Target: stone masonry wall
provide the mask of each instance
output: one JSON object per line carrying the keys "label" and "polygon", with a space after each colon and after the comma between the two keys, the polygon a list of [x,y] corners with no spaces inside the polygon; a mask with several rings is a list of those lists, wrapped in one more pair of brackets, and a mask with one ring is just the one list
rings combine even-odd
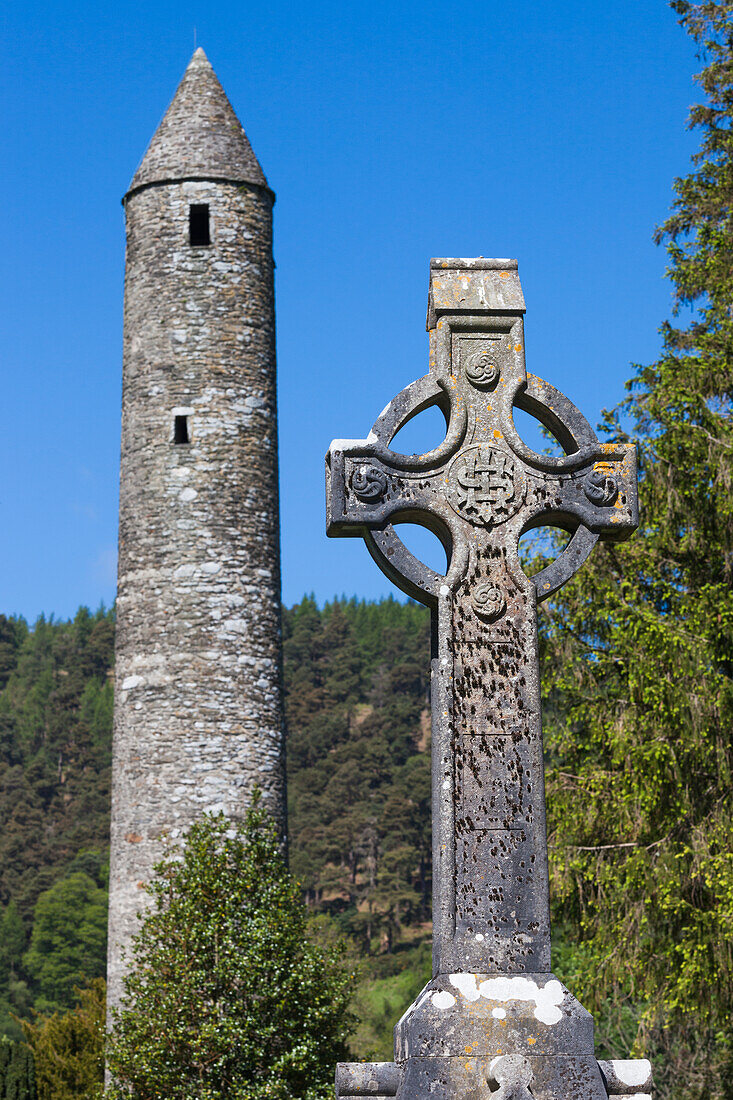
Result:
{"label": "stone masonry wall", "polygon": [[[286,827],[280,651],[280,596],[273,268],[271,230],[272,195],[265,188],[221,182],[183,181],[148,186],[128,196],[119,559],[110,883],[109,1001],[118,1003],[125,966],[120,953],[138,925],[136,914],[148,901],[143,887],[164,850],[163,835],[177,841],[204,811],[220,811],[241,819],[256,783],[281,827]],[[210,204],[211,246],[191,247],[188,236],[190,203]],[[174,443],[175,415],[188,417],[189,444]]]}

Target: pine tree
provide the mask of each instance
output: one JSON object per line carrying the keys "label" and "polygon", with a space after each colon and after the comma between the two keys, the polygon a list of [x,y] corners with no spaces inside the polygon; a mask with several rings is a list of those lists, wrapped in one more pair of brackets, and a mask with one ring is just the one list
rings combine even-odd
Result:
{"label": "pine tree", "polygon": [[86,988],[76,989],[78,1004],[68,1011],[45,1016],[38,1014],[33,1023],[24,1021],[23,1028],[27,1042],[33,1054],[38,1100],[91,1100],[101,1094],[104,1076],[105,1021],[106,1015],[106,984],[103,978],[95,978]]}
{"label": "pine tree", "polygon": [[31,1051],[24,1043],[14,1042],[4,1036],[0,1036],[0,1100],[37,1100],[34,1063]]}
{"label": "pine tree", "polygon": [[622,426],[630,424],[640,450],[640,530],[627,545],[607,545],[552,605],[546,625],[548,703],[547,746],[551,767],[548,781],[556,926],[580,948],[561,954],[575,989],[598,1014],[609,1052],[621,1057],[626,1034],[654,1058],[659,1096],[716,1100],[733,1095],[730,1021],[733,1010],[733,826],[729,802],[733,765],[733,451],[733,3],[676,0],[672,6],[698,46],[705,66],[698,78],[706,99],[691,111],[690,125],[701,131],[701,145],[690,174],[676,181],[673,212],[656,234],[668,247],[676,320],[662,325],[663,351],[656,363],[636,368],[625,404],[605,421],[610,438],[626,438]]}
{"label": "pine tree", "polygon": [[30,947],[24,957],[25,966],[35,982],[38,992],[36,1006],[43,1011],[73,1006],[75,999],[75,987],[84,979],[100,978],[105,973],[107,922],[107,892],[82,870],[74,870],[41,895],[36,903]]}

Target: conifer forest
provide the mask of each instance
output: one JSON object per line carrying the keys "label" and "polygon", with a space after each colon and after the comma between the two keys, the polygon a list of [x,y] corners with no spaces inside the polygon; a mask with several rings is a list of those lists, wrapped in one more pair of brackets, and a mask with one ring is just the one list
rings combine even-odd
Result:
{"label": "conifer forest", "polygon": [[[657,362],[630,367],[625,396],[601,424],[606,441],[636,441],[640,465],[640,530],[626,543],[600,545],[583,571],[539,612],[553,932],[553,969],[595,1016],[599,1058],[652,1058],[659,1100],[729,1100],[733,1095],[733,828],[731,809],[733,740],[733,3],[673,1],[672,8],[701,51],[700,100],[689,120],[700,141],[692,170],[674,182],[673,208],[656,233],[667,253],[676,314],[662,325],[663,349]],[[312,937],[320,943],[342,942],[356,975],[350,1048],[354,1058],[391,1058],[391,1027],[430,974],[431,832],[429,684],[430,626],[428,610],[413,602],[336,599],[321,607],[309,596],[283,611],[289,817],[289,863],[306,905]],[[22,1096],[30,1073],[24,1035],[42,1067],[44,1044],[73,1009],[78,1047],[98,1026],[105,969],[114,611],[80,609],[72,621],[0,619],[0,1096]],[[549,531],[524,552],[527,571],[537,570],[564,545],[565,534]],[[82,1085],[39,1089],[47,1097],[94,1095]],[[90,1054],[89,1082],[101,1073],[99,1052]]]}

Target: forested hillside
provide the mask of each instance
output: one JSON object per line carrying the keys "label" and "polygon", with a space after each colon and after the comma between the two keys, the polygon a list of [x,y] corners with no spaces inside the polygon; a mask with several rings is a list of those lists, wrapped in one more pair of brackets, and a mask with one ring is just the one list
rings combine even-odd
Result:
{"label": "forested hillside", "polygon": [[[321,609],[309,598],[283,613],[288,745],[291,862],[314,912],[332,913],[365,953],[391,953],[404,928],[425,930],[430,918],[430,790],[428,700],[428,612],[415,604],[336,602]],[[10,1013],[23,1016],[34,1006],[46,1011],[74,1004],[74,985],[105,973],[106,891],[112,698],[113,614],[80,610],[72,622],[39,621],[31,631],[22,620],[0,618],[0,906],[0,1030],[19,1036]]]}
{"label": "forested hillside", "polygon": [[335,603],[320,612],[310,598],[285,614],[285,669],[288,727],[288,768],[291,863],[312,904],[342,918],[343,925],[362,942],[365,951],[371,950],[374,937],[389,951],[402,924],[429,920],[431,883],[429,717],[429,623],[426,609],[414,604],[403,605],[391,600],[379,604]]}
{"label": "forested hillside", "polygon": [[111,671],[114,629],[112,613],[80,610],[72,622],[38,621],[31,632],[23,621],[0,616],[0,959],[0,1030],[17,1036],[20,1032],[8,1013],[25,1014],[33,1003],[42,1008],[72,1004],[74,982],[103,974],[106,912],[106,867],[109,825],[109,782],[112,703]]}

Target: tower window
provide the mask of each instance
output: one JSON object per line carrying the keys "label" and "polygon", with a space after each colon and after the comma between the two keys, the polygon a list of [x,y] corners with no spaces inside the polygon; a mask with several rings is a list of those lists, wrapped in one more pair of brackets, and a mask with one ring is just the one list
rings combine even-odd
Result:
{"label": "tower window", "polygon": [[174,444],[188,444],[190,441],[188,427],[188,415],[175,415],[174,420],[174,431],[173,440]]}
{"label": "tower window", "polygon": [[189,241],[191,246],[206,246],[210,245],[210,227],[209,204],[191,204],[189,207]]}

